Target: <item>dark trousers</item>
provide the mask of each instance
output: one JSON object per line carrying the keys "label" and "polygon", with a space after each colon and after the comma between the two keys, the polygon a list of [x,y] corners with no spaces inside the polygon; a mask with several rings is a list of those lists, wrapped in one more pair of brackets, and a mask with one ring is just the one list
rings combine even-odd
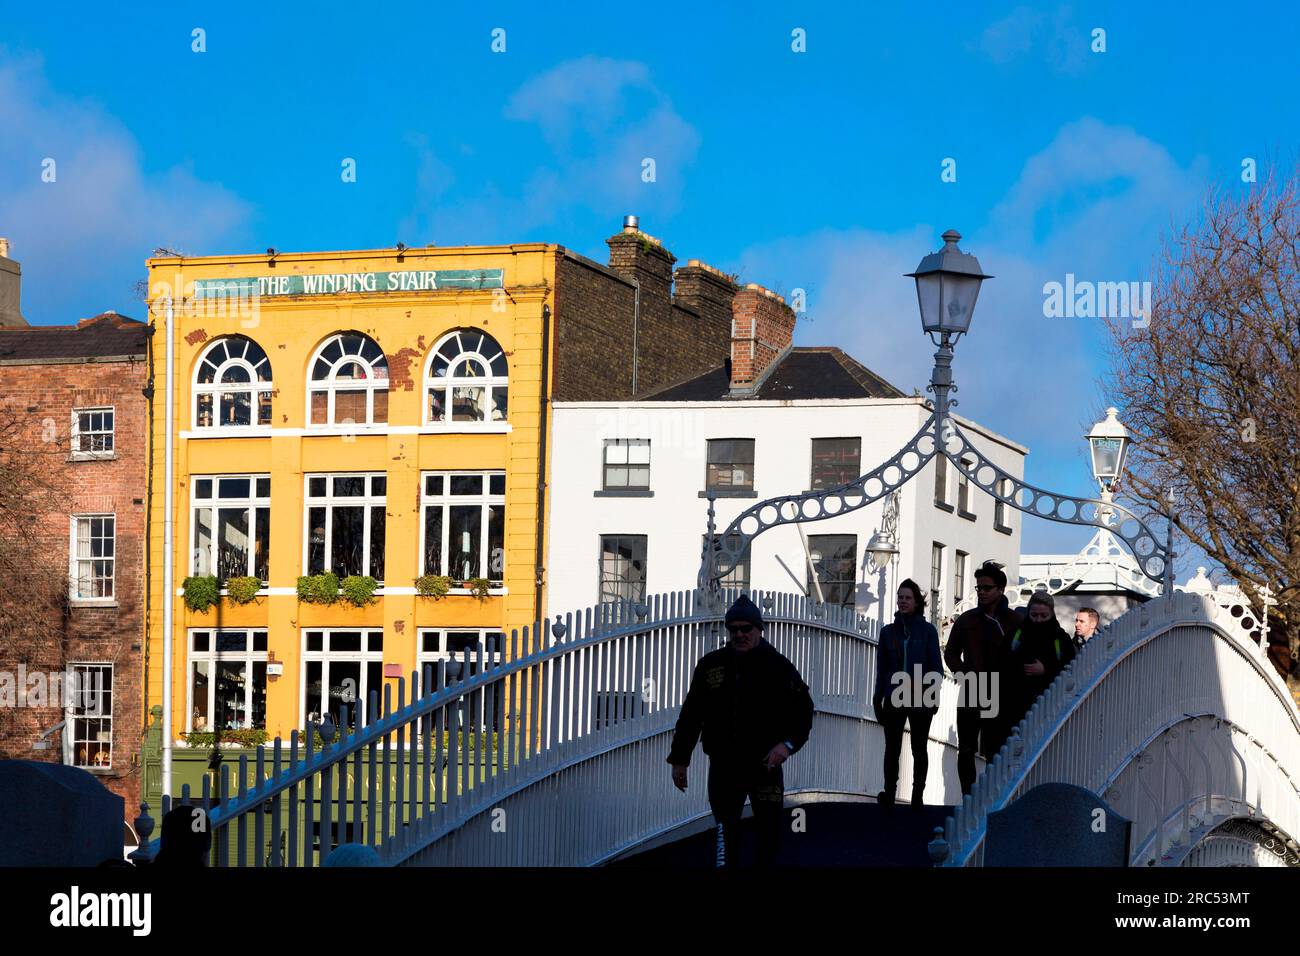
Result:
{"label": "dark trousers", "polygon": [[1000,714],[992,719],[982,717],[980,707],[959,707],[957,711],[958,751],[958,773],[963,796],[971,792],[977,776],[975,757],[977,751],[987,760],[992,760],[1007,737],[1008,728],[1005,717]]}
{"label": "dark trousers", "polygon": [[878,712],[878,718],[883,728],[885,736],[884,767],[884,791],[892,797],[897,786],[904,728],[910,723],[913,767],[912,800],[917,803],[924,790],[928,769],[928,753],[927,749],[928,731],[934,715],[933,711],[925,708],[895,708],[886,700]]}
{"label": "dark trousers", "polygon": [[745,801],[748,796],[752,807],[757,837],[757,861],[759,866],[773,866],[778,851],[783,820],[784,786],[782,767],[769,771],[762,766],[761,758],[745,759],[710,757],[708,796],[717,827],[716,860],[718,866],[736,866],[739,861],[739,828]]}

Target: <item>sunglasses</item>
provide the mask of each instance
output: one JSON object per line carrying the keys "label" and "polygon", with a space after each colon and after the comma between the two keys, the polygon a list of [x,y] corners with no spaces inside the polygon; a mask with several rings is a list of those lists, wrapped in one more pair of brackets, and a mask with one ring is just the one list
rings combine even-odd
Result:
{"label": "sunglasses", "polygon": [[728,626],[727,629],[730,635],[736,636],[749,633],[754,629],[752,624],[737,624],[739,625]]}
{"label": "sunglasses", "polygon": [[988,584],[986,585],[976,585],[976,590],[980,592],[992,591],[996,589],[996,585]]}

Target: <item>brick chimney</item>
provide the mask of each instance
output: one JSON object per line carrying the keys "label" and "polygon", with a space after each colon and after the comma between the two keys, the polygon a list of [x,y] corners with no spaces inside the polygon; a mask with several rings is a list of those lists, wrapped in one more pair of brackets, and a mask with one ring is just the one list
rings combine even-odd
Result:
{"label": "brick chimney", "polygon": [[703,326],[711,330],[715,328],[722,330],[729,340],[732,315],[732,301],[738,289],[733,280],[723,272],[696,259],[691,259],[686,266],[678,268],[674,274],[674,303],[699,315]]}
{"label": "brick chimney", "polygon": [[671,290],[675,258],[657,239],[640,231],[638,216],[625,216],[622,232],[606,240],[610,248],[609,267],[630,279],[634,279],[640,284],[641,308],[643,314],[649,316],[651,321],[666,326],[671,305]]}
{"label": "brick chimney", "polygon": [[750,283],[736,293],[732,301],[731,368],[731,396],[742,397],[757,390],[774,364],[792,347],[795,314],[783,298],[755,283]]}
{"label": "brick chimney", "polygon": [[0,328],[23,328],[29,325],[20,312],[21,272],[20,264],[9,257],[9,240],[0,237]]}

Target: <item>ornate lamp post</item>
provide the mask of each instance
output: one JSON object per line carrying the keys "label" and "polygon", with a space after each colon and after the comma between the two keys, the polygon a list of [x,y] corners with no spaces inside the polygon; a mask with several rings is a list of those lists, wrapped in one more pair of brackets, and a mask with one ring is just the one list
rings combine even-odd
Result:
{"label": "ornate lamp post", "polygon": [[705,546],[697,586],[715,592],[721,577],[734,568],[755,537],[774,526],[826,519],[861,508],[893,493],[923,469],[935,455],[943,455],[976,486],[1009,507],[1050,520],[1104,529],[1117,522],[1112,533],[1129,548],[1141,573],[1156,582],[1172,571],[1170,543],[1161,546],[1155,533],[1136,515],[1111,501],[1111,494],[1121,472],[1129,433],[1112,434],[1108,417],[1094,445],[1094,469],[1100,483],[1105,477],[1102,500],[1061,495],[1031,485],[1003,470],[980,452],[949,415],[954,386],[951,367],[955,343],[968,332],[984,274],[976,258],[958,249],[959,234],[951,229],[943,234],[944,248],[924,257],[914,273],[923,331],[938,345],[928,391],[934,394],[933,412],[917,433],[890,460],[845,485],[816,492],[770,498],[746,509],[719,535],[715,534],[711,500],[707,533],[714,547]]}
{"label": "ornate lamp post", "polygon": [[[878,574],[897,561],[899,553],[897,537],[897,529],[899,513],[899,493],[895,491],[889,494],[885,501],[881,528],[873,535],[866,549],[870,555],[873,568]],[[881,596],[882,622],[890,617],[885,610],[888,605],[886,600],[890,592],[888,579],[886,579],[885,591]],[[897,579],[893,584],[897,588]]]}
{"label": "ornate lamp post", "polygon": [[1114,493],[1121,483],[1128,450],[1132,442],[1132,432],[1118,420],[1118,410],[1111,406],[1102,420],[1098,422],[1083,436],[1089,444],[1093,476],[1097,482],[1103,507],[1098,509],[1098,519],[1101,525],[1088,543],[1059,574],[1028,581],[1020,586],[1021,595],[1042,589],[1054,594],[1067,589],[1086,577],[1094,566],[1108,564],[1127,579],[1121,583],[1126,587],[1154,596],[1157,592],[1154,584],[1144,584],[1139,577],[1145,572],[1136,569],[1110,530],[1114,514],[1112,506]]}
{"label": "ornate lamp post", "polygon": [[[1101,499],[1109,504],[1122,475],[1129,445],[1131,441],[1131,433],[1118,419],[1118,409],[1111,407],[1106,410],[1106,417],[1100,421],[1084,436],[1089,441],[1094,477],[1101,491]],[[1109,507],[1102,516],[1109,522],[1111,514]]]}

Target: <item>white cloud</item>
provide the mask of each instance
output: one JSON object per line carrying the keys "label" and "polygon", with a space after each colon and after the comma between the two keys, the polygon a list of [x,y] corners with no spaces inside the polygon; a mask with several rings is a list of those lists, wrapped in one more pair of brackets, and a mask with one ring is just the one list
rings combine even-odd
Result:
{"label": "white cloud", "polygon": [[1054,72],[1072,74],[1080,73],[1091,50],[1091,31],[1073,20],[1070,6],[1059,7],[1050,13],[1028,6],[1019,6],[1004,18],[991,24],[981,33],[976,47],[997,64],[1007,64],[1025,58],[1045,61]]}
{"label": "white cloud", "polygon": [[[0,234],[8,237],[24,270],[23,311],[30,322],[63,324],[111,308],[142,318],[143,304],[133,300],[133,282],[145,277],[144,259],[160,244],[195,253],[228,243],[228,237],[250,217],[250,207],[225,187],[199,180],[187,166],[177,166],[157,174],[146,174],[140,147],[129,130],[95,103],[59,94],[49,86],[39,57],[14,55],[0,47],[0,180]],[[56,161],[56,182],[42,182],[42,163],[47,157]]]}
{"label": "white cloud", "polygon": [[[468,181],[455,190],[449,171],[423,137],[413,138],[419,159],[415,204],[400,226],[401,234],[416,236],[418,241],[508,241],[537,226],[557,224],[557,218],[582,207],[610,218],[634,211],[667,219],[681,206],[686,170],[701,144],[699,132],[680,116],[669,99],[653,85],[644,63],[595,57],[564,62],[524,83],[512,94],[503,110],[506,119],[536,125],[550,153],[515,177],[523,186],[502,189],[492,182]],[[654,159],[655,182],[642,180],[643,160]]]}

